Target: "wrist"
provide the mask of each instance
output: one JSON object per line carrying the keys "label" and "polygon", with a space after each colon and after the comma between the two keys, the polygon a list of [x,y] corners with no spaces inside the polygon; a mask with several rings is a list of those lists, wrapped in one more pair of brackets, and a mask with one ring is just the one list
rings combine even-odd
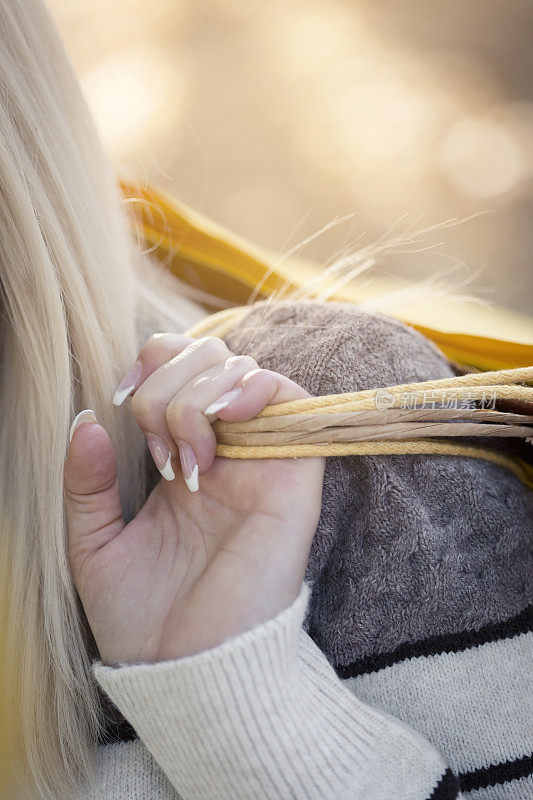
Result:
{"label": "wrist", "polygon": [[[204,607],[200,597],[192,598],[189,604],[182,608],[178,619],[169,622],[168,630],[164,632],[153,661],[158,662],[187,658],[215,649],[230,640],[240,637],[274,619],[291,607],[302,592],[303,575],[300,580],[293,581],[290,586],[277,587],[276,591],[256,591],[252,597],[243,596],[240,602],[236,602],[239,594],[238,588],[228,592],[232,598],[225,597],[226,602],[214,603],[211,596],[209,607]],[[198,620],[203,620],[200,626]]]}

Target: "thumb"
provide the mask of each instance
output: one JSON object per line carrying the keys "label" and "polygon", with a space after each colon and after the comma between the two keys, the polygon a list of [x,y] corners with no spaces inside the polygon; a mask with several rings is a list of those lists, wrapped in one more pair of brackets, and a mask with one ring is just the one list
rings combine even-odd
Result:
{"label": "thumb", "polygon": [[97,550],[121,532],[125,526],[121,507],[116,457],[112,442],[107,432],[97,421],[93,410],[87,409],[79,413],[71,425],[69,449],[64,470],[64,497],[69,539],[69,555],[75,583],[80,566]]}

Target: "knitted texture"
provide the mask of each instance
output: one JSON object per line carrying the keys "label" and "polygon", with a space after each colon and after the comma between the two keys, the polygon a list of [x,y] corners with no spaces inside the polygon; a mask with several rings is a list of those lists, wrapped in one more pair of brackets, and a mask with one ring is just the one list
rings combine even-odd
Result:
{"label": "knitted texture", "polygon": [[[363,703],[338,679],[325,657],[301,628],[310,592],[305,582],[295,603],[272,619],[199,655],[153,665],[141,664],[116,668],[94,665],[97,680],[131,722],[170,782],[150,764],[137,765],[143,754],[136,743],[100,750],[100,778],[82,800],[104,797],[119,800],[128,797],[174,798],[173,786],[185,800],[317,800],[330,797],[336,800],[428,800],[448,773],[440,755],[415,731]],[[137,779],[130,796],[124,793],[129,771]],[[452,779],[452,793],[438,797],[457,798],[457,782]],[[114,771],[121,780],[115,787],[109,780]]]}
{"label": "knitted texture", "polygon": [[[305,578],[313,584],[308,629],[332,663],[337,666],[431,636],[478,628],[490,622],[506,619],[522,611],[532,598],[533,555],[531,546],[533,493],[507,470],[481,460],[459,457],[406,455],[341,457],[327,460],[320,520]],[[363,312],[351,304],[284,301],[278,304],[257,303],[224,340],[233,352],[251,354],[260,365],[290,377],[316,396],[454,376],[452,366],[429,340],[394,318]]]}

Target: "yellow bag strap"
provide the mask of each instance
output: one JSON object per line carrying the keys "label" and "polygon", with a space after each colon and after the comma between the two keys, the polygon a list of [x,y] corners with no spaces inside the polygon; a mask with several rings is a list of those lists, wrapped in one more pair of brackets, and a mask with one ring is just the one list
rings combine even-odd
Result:
{"label": "yellow bag strap", "polygon": [[[278,259],[218,225],[159,188],[121,181],[122,193],[134,212],[133,223],[148,249],[154,253],[170,271],[197,291],[220,299],[220,306],[246,305],[253,296],[265,297],[282,287],[288,291],[302,289],[321,272],[317,265],[297,259]],[[409,317],[392,314],[413,327],[437,344],[449,359],[476,369],[491,370],[527,366],[533,362],[533,322],[501,309],[492,309],[490,316],[490,335],[479,335],[452,329],[446,324],[429,326]],[[348,283],[330,299],[357,303],[361,301],[360,288]],[[218,305],[207,300],[204,304],[211,311]],[[514,338],[508,332],[512,326]]]}

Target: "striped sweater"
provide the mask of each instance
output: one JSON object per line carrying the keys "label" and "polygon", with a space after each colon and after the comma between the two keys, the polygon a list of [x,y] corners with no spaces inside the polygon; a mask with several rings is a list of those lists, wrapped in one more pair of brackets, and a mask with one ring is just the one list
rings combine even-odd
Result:
{"label": "striped sweater", "polygon": [[[532,563],[533,493],[503,468],[474,459],[440,456],[335,457],[327,460],[321,516],[300,597],[281,616],[207,653],[177,662],[110,669],[95,665],[96,679],[132,726],[130,742],[101,747],[101,775],[115,775],[114,787],[88,796],[122,798],[120,783],[137,787],[132,797],[235,798],[399,798],[467,798],[471,800],[523,800],[533,798]],[[260,365],[286,374],[316,396],[450,376],[454,369],[430,341],[395,320],[356,310],[352,305],[284,302],[271,307],[259,302],[225,340],[232,351],[251,353]]]}
{"label": "striped sweater", "polygon": [[[347,677],[340,678],[302,627],[310,589],[305,583],[295,603],[278,617],[210,651],[178,661],[115,668],[93,665],[98,682],[133,726],[120,742],[110,742],[99,747],[98,775],[82,800],[176,800],[269,799],[314,800],[331,797],[340,800],[449,800],[460,797],[472,800],[525,800],[533,797],[532,757],[524,754],[524,744],[531,742],[533,714],[531,684],[531,614],[480,631],[428,640],[375,660],[354,663],[340,670]],[[484,691],[487,684],[498,689],[497,697]],[[454,754],[446,761],[441,753]]]}
{"label": "striped sweater", "polygon": [[338,678],[322,652],[302,628],[310,590],[305,582],[295,603],[279,616],[205,653],[180,660],[150,665],[132,665],[115,668],[94,664],[95,678],[133,726],[131,741],[100,746],[98,778],[82,800],[122,800],[126,797],[136,800],[263,800],[390,800],[441,800],[459,797],[457,780],[439,753],[423,737],[394,718],[366,704],[351,691],[348,682]]}

